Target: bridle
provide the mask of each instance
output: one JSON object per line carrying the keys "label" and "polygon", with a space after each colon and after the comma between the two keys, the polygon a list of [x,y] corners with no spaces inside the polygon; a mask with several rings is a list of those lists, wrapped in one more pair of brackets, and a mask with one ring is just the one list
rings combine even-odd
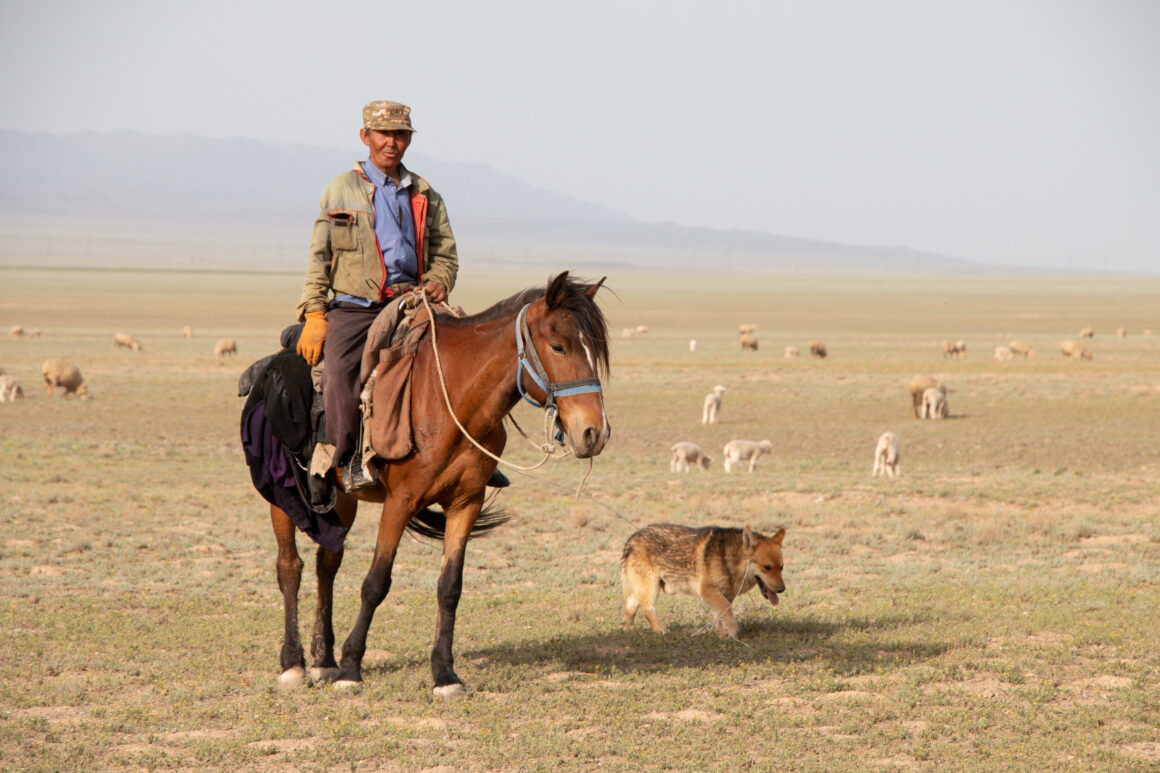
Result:
{"label": "bridle", "polygon": [[[532,341],[532,336],[526,320],[526,313],[531,303],[524,305],[517,315],[515,322],[515,331],[517,347],[517,365],[516,384],[521,397],[535,407],[558,412],[555,403],[555,398],[590,393],[603,393],[599,379],[595,377],[559,382],[552,382],[546,372]],[[545,393],[544,403],[537,402],[527,394],[522,383],[522,374],[525,370],[532,379]]]}

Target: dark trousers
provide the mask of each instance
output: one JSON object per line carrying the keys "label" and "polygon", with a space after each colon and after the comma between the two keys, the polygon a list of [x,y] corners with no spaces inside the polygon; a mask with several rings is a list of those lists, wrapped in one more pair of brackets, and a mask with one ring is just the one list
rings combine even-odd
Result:
{"label": "dark trousers", "polygon": [[327,330],[323,346],[324,366],[322,387],[328,440],[336,447],[331,466],[338,467],[358,446],[358,433],[360,417],[359,398],[362,388],[359,379],[363,351],[369,329],[381,310],[381,306],[366,308],[350,303],[335,303],[326,312]]}

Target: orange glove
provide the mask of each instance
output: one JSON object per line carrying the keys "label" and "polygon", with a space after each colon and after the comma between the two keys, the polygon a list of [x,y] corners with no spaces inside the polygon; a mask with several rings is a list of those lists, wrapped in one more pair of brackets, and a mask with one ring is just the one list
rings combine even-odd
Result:
{"label": "orange glove", "polygon": [[298,342],[297,351],[306,361],[311,366],[315,365],[322,356],[323,346],[326,334],[327,325],[325,317],[325,311],[315,311],[305,313],[305,323]]}

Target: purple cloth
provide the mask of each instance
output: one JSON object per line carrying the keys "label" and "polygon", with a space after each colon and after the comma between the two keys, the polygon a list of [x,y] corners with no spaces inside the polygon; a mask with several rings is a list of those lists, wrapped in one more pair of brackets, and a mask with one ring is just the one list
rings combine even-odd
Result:
{"label": "purple cloth", "polygon": [[318,544],[334,552],[341,552],[347,530],[333,510],[323,514],[314,513],[301,495],[295,477],[294,464],[282,443],[271,433],[265,414],[265,404],[261,401],[254,401],[243,415],[241,425],[241,436],[243,449],[254,487],[267,501],[283,510],[301,531]]}

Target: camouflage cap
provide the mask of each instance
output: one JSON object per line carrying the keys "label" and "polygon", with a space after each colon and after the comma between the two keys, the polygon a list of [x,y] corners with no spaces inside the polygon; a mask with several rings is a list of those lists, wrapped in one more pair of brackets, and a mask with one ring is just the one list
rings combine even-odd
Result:
{"label": "camouflage cap", "polygon": [[410,119],[410,107],[393,101],[373,101],[364,106],[362,113],[364,128],[383,131],[398,130],[404,130],[414,132]]}

